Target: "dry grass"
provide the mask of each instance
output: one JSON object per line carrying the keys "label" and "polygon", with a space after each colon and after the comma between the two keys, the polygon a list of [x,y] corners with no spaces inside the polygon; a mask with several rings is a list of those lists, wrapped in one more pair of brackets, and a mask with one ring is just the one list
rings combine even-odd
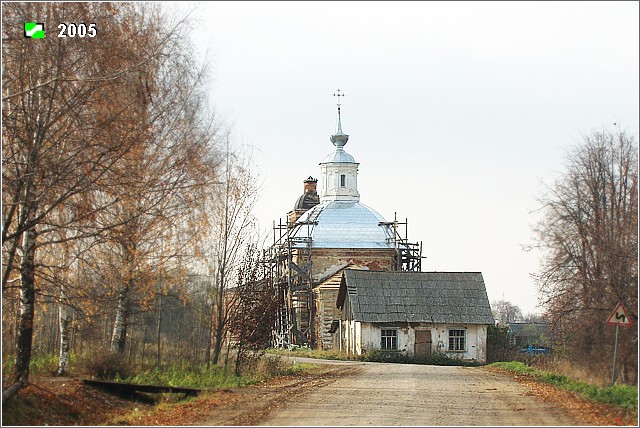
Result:
{"label": "dry grass", "polygon": [[606,367],[594,364],[588,367],[584,367],[564,359],[559,359],[547,358],[549,359],[536,361],[533,365],[536,368],[546,371],[564,375],[574,380],[583,382],[601,387],[611,386],[611,367]]}

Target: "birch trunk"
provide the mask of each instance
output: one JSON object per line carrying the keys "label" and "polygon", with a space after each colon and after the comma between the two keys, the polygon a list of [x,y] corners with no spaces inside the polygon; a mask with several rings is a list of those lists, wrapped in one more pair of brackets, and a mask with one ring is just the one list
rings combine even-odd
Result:
{"label": "birch trunk", "polygon": [[157,329],[156,333],[157,347],[157,365],[160,366],[161,364],[161,338],[162,306],[163,298],[162,294],[159,294],[158,297],[157,320]]}
{"label": "birch trunk", "polygon": [[[34,198],[35,188],[32,177],[28,177],[25,187],[25,193],[24,214],[30,226],[22,233],[22,260],[20,266],[20,273],[21,277],[18,330],[16,341],[16,360],[14,370],[14,380],[25,385],[28,381],[33,339],[33,324],[35,305],[35,254],[37,233],[35,223],[37,208],[37,203]],[[33,150],[28,157],[28,172],[35,167],[37,160],[37,153]]]}
{"label": "birch trunk", "polygon": [[120,292],[118,296],[118,302],[114,324],[113,334],[112,334],[110,350],[113,352],[123,353],[125,348],[127,329],[129,287],[125,287]]}
{"label": "birch trunk", "polygon": [[66,297],[62,291],[63,296],[59,305],[59,319],[60,341],[59,366],[58,365],[57,375],[60,376],[66,375],[69,363],[69,355],[71,336],[72,322],[74,311],[72,307],[66,304]]}
{"label": "birch trunk", "polygon": [[[24,232],[22,245],[23,251],[23,259],[20,266],[21,274],[20,297],[20,306],[18,334],[16,342],[16,362],[14,370],[14,378],[15,382],[27,383],[29,375],[29,367],[31,356],[33,337],[33,326],[35,299],[35,245],[36,235],[35,226]],[[30,210],[30,216],[35,217],[35,209]]]}
{"label": "birch trunk", "polygon": [[[66,285],[62,285],[60,291],[60,298],[58,310],[59,334],[59,364],[56,374],[61,377],[67,373],[69,362],[69,355],[71,340],[74,312],[74,308],[68,304],[69,300],[66,290]],[[65,246],[63,254],[63,265],[67,267],[70,259],[70,251],[69,246]],[[68,283],[69,276],[67,268],[63,274],[64,279],[64,283]]]}

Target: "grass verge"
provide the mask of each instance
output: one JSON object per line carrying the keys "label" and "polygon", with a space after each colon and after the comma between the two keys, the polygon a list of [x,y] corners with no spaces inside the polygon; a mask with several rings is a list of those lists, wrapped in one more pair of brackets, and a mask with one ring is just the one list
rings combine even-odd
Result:
{"label": "grass verge", "polygon": [[494,367],[518,374],[530,376],[535,380],[539,382],[546,383],[565,390],[576,393],[582,397],[598,402],[622,408],[627,411],[632,411],[637,413],[638,397],[638,387],[627,385],[617,385],[606,387],[601,387],[573,380],[561,374],[539,370],[519,362],[497,362],[490,364],[490,367]]}
{"label": "grass verge", "polygon": [[[185,397],[181,394],[155,394],[141,393],[132,398],[125,398],[85,384],[77,377],[56,377],[51,375],[50,365],[44,357],[40,366],[43,375],[32,375],[31,382],[2,408],[2,426],[12,425],[49,426],[71,426],[116,425],[127,424],[138,425],[143,419],[154,425],[166,425],[166,423],[152,423],[157,415],[175,412],[178,416],[170,421],[197,419],[210,410],[207,406],[220,405],[234,398],[238,394],[231,392],[231,388],[247,386],[270,379],[277,382],[279,377],[318,372],[321,366],[303,363],[294,364],[279,358],[265,356],[248,366],[242,377],[235,376],[232,369],[200,367],[183,363],[164,366],[160,368],[141,370],[133,375],[115,377],[122,381],[213,389],[217,392],[208,391],[197,397]],[[190,416],[190,408],[200,412]]]}
{"label": "grass verge", "polygon": [[116,381],[140,384],[154,384],[180,387],[203,388],[232,388],[248,386],[274,377],[294,374],[311,368],[312,364],[292,364],[279,358],[272,358],[264,356],[243,370],[243,374],[239,376],[235,374],[233,368],[228,366],[207,368],[203,365],[195,365],[183,362],[176,363],[139,372],[134,375],[126,377],[116,377]]}

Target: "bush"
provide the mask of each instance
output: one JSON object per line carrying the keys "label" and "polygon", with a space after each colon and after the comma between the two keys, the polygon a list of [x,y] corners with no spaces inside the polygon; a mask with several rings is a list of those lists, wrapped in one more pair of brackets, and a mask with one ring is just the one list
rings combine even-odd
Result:
{"label": "bush", "polygon": [[431,357],[423,358],[416,358],[401,352],[375,349],[373,349],[363,355],[364,361],[375,362],[384,362],[410,364],[422,364],[448,366],[478,366],[483,364],[473,361],[466,361],[459,358],[450,357],[443,353],[434,353]]}
{"label": "bush", "polygon": [[78,358],[78,364],[81,369],[86,372],[88,376],[104,380],[113,380],[117,378],[127,378],[131,376],[133,371],[126,358],[123,354],[108,351],[106,352],[96,351],[84,354]]}
{"label": "bush", "polygon": [[487,361],[490,363],[500,361],[508,361],[513,360],[517,353],[515,346],[510,344],[508,329],[509,328],[496,326],[489,326],[487,334]]}
{"label": "bush", "polygon": [[394,351],[390,351],[377,349],[373,349],[368,351],[364,355],[364,361],[375,362],[405,363],[413,363],[414,359],[400,352]]}
{"label": "bush", "polygon": [[276,376],[284,372],[288,372],[288,367],[291,364],[286,364],[281,357],[265,356],[259,360],[255,373],[258,377],[262,377],[266,379]]}

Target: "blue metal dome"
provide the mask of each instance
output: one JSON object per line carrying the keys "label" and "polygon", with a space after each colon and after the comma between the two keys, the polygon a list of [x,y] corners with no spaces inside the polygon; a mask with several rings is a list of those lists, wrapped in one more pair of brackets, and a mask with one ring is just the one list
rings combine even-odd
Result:
{"label": "blue metal dome", "polygon": [[386,249],[393,248],[392,240],[393,236],[388,226],[379,224],[386,221],[381,215],[371,208],[358,202],[344,201],[325,201],[305,212],[296,222],[296,227],[293,232],[293,238],[299,243],[297,247],[305,246],[306,242],[310,242],[312,248],[353,248]]}

